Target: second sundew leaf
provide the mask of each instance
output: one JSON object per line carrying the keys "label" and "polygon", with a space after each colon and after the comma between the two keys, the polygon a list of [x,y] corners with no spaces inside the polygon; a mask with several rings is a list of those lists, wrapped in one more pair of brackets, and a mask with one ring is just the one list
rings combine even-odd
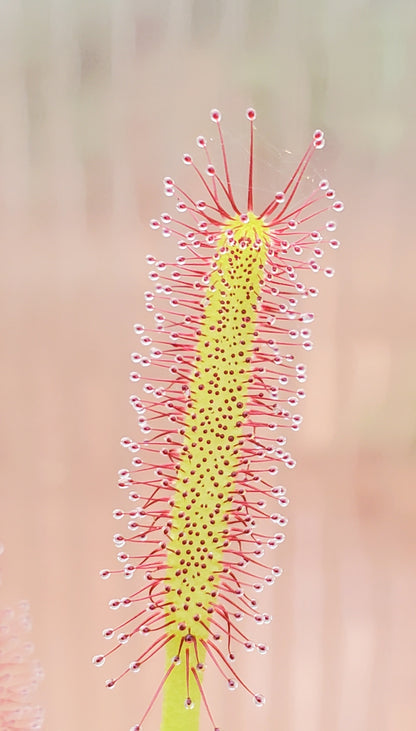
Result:
{"label": "second sundew leaf", "polygon": [[167,564],[172,596],[181,597],[181,604],[177,608],[175,619],[186,623],[192,632],[204,625],[209,618],[198,610],[202,599],[205,612],[212,602],[211,596],[217,587],[223,566],[222,544],[225,527],[229,517],[243,440],[242,426],[247,417],[247,395],[256,319],[256,308],[259,297],[266,254],[267,237],[263,226],[252,217],[250,224],[243,224],[239,221],[230,221],[228,229],[233,235],[232,240],[223,234],[219,241],[219,255],[207,289],[207,302],[198,334],[198,341],[185,418],[185,432],[176,485],[175,503],[171,516],[172,523]]}
{"label": "second sundew leaf", "polygon": [[[173,613],[182,632],[169,643],[167,650],[168,670],[174,656],[180,657],[183,643],[187,643],[182,681],[186,690],[185,702],[177,708],[177,727],[186,729],[190,714],[186,712],[200,695],[193,673],[201,666],[206,653],[205,643],[210,641],[210,622],[215,606],[222,603],[218,598],[219,583],[225,567],[223,552],[241,457],[240,451],[244,441],[242,426],[247,419],[247,396],[256,320],[256,310],[263,279],[268,239],[267,230],[253,214],[249,214],[244,224],[239,217],[228,221],[218,243],[217,256],[207,289],[206,304],[200,327],[185,421],[185,432],[176,485],[176,495],[172,511],[167,563],[167,618],[171,619]],[[173,677],[167,680],[164,728],[172,728],[173,714],[169,701],[169,683],[176,683]]]}
{"label": "second sundew leaf", "polygon": [[[130,610],[117,626],[104,630],[104,637],[118,642],[92,661],[99,666],[122,644],[134,645],[134,658],[126,669],[106,683],[110,689],[128,672],[137,672],[163,649],[166,657],[165,668],[139,721],[130,731],[141,731],[158,695],[163,692],[162,731],[197,731],[201,701],[215,731],[220,731],[203,687],[205,663],[213,663],[231,691],[241,684],[259,707],[265,703],[261,693],[251,690],[240,677],[236,661],[239,650],[267,652],[266,644],[252,642],[247,633],[245,618],[264,625],[272,621],[269,613],[260,610],[255,595],[281,575],[281,569],[266,557],[283,541],[287,519],[278,511],[288,504],[284,485],[275,483],[281,469],[296,466],[286,446],[287,434],[298,429],[302,419],[296,408],[305,394],[306,370],[298,355],[312,348],[309,327],[314,315],[299,308],[299,302],[317,294],[318,290],[297,280],[299,271],[318,272],[325,247],[337,249],[339,242],[332,236],[337,224],[327,213],[344,209],[327,180],[321,180],[306,197],[299,196],[302,180],[314,151],[324,146],[324,135],[319,129],[289,181],[258,214],[254,212],[253,168],[254,110],[249,109],[250,137],[247,195],[243,209],[234,198],[218,110],[211,111],[211,119],[217,125],[224,173],[222,178],[212,163],[204,136],[196,138],[207,162],[203,172],[187,153],[182,160],[195,170],[205,201],[186,192],[170,178],[165,178],[165,193],[176,199],[177,219],[166,213],[150,224],[168,238],[176,235],[181,254],[171,263],[148,257],[155,289],[145,293],[146,309],[154,313],[155,327],[150,331],[134,326],[147,353],[131,355],[142,371],[132,371],[130,378],[144,394],[130,397],[143,436],[140,442],[124,437],[121,444],[133,453],[132,469],[119,470],[119,487],[130,489],[131,510],[114,510],[115,519],[128,518],[127,529],[113,537],[122,567],[117,571],[102,570],[103,579],[120,572],[130,581],[141,571],[143,578],[130,595],[110,602],[112,610]],[[150,363],[154,366],[149,382],[142,377]],[[140,634],[148,639],[144,646],[136,642]],[[324,274],[332,276],[332,267],[325,267]]]}

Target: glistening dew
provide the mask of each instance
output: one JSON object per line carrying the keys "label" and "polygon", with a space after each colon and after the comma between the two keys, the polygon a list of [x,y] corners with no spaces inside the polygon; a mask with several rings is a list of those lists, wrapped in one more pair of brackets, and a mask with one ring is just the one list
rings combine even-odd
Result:
{"label": "glistening dew", "polygon": [[[307,150],[287,184],[259,211],[255,211],[253,183],[253,149],[255,110],[249,108],[246,114],[251,129],[245,201],[238,201],[234,195],[218,109],[210,112],[219,136],[221,173],[213,163],[206,138],[198,136],[199,164],[187,153],[182,160],[194,173],[192,192],[188,192],[169,177],[164,180],[166,195],[176,200],[176,213],[164,213],[149,224],[166,237],[176,239],[177,257],[169,240],[169,262],[147,256],[153,289],[145,293],[146,309],[154,314],[155,327],[147,331],[135,324],[141,350],[131,355],[136,368],[129,376],[136,388],[130,400],[138,416],[141,440],[122,438],[121,443],[132,455],[132,466],[119,471],[119,487],[128,490],[131,508],[114,510],[114,518],[123,521],[123,529],[113,537],[121,566],[118,571],[102,570],[102,578],[122,572],[133,587],[128,596],[110,601],[110,607],[122,614],[115,626],[104,630],[104,637],[112,641],[110,649],[92,660],[98,667],[119,647],[129,643],[130,664],[105,684],[111,689],[126,673],[137,672],[164,647],[166,666],[149,704],[130,731],[139,731],[160,692],[164,695],[162,729],[196,729],[201,699],[215,730],[219,731],[203,687],[205,662],[213,662],[232,691],[240,683],[259,707],[266,701],[258,689],[251,690],[238,675],[235,661],[240,650],[266,652],[267,646],[251,641],[246,619],[266,625],[272,617],[259,606],[256,595],[278,578],[282,569],[272,561],[272,553],[285,538],[282,530],[288,521],[281,512],[289,502],[279,474],[296,464],[286,446],[287,434],[298,429],[302,419],[297,407],[305,395],[306,369],[301,356],[312,348],[309,326],[313,319],[307,304],[319,291],[297,279],[304,270],[318,271],[325,247],[337,248],[334,214],[344,208],[326,179],[314,184],[305,198],[299,189],[312,156],[324,146],[324,134],[317,129]],[[146,368],[152,365],[152,378],[146,379]],[[322,271],[330,277],[334,271],[328,267]]]}

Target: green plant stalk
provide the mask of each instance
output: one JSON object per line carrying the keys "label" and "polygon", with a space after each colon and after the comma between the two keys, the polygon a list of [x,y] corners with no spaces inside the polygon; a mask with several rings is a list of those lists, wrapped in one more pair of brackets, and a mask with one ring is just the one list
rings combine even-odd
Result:
{"label": "green plant stalk", "polygon": [[[171,672],[164,685],[162,715],[162,720],[160,731],[198,731],[199,727],[199,723],[201,700],[200,693],[195,680],[192,674],[190,674],[189,681],[190,696],[193,700],[193,708],[186,708],[184,700],[184,687],[186,687],[186,662],[182,661],[180,666],[176,667],[174,672]],[[177,642],[173,640],[167,645],[166,660],[166,670],[168,670],[171,664],[171,660],[177,649]],[[201,662],[203,662],[205,653],[200,651],[200,656]]]}

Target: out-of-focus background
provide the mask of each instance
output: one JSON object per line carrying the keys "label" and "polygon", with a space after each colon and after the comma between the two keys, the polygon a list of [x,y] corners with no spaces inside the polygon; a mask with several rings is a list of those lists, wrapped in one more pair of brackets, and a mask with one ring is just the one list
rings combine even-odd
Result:
{"label": "out-of-focus background", "polygon": [[[272,612],[275,622],[261,633],[272,650],[265,658],[248,655],[238,660],[241,673],[269,698],[262,711],[240,690],[231,695],[214,672],[208,671],[207,685],[219,725],[223,730],[336,731],[412,731],[416,726],[416,573],[415,265],[414,225],[416,5],[412,0],[317,0],[0,0],[0,19],[1,360],[1,479],[0,538],[6,549],[2,561],[1,604],[27,598],[31,602],[36,653],[46,673],[40,695],[46,711],[45,731],[85,730],[124,731],[137,721],[163,668],[158,662],[109,692],[103,682],[119,665],[96,671],[89,658],[103,649],[101,630],[115,620],[106,603],[121,587],[98,579],[99,568],[115,565],[112,510],[121,502],[114,476],[127,459],[119,447],[120,436],[138,434],[129,401],[129,353],[137,347],[131,323],[144,320],[143,290],[149,288],[144,255],[176,256],[173,242],[149,230],[148,219],[170,206],[160,190],[163,175],[189,180],[179,160],[183,151],[194,151],[196,134],[215,134],[207,113],[219,106],[232,157],[245,160],[249,140],[244,109],[251,104],[258,110],[256,141],[259,186],[270,195],[281,188],[293,161],[302,154],[315,127],[326,129],[327,147],[314,159],[315,174],[328,176],[346,205],[338,230],[343,246],[330,260],[337,270],[335,279],[314,281],[320,289],[302,431],[290,441],[299,466],[285,479],[291,499],[288,537],[277,558],[286,571],[275,587],[261,595],[263,609]],[[144,728],[156,731],[160,719],[158,706]]]}

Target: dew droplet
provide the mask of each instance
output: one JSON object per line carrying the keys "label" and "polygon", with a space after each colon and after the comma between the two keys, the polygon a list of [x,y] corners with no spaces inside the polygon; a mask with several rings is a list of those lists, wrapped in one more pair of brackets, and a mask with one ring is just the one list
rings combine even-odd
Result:
{"label": "dew droplet", "polygon": [[92,663],[97,667],[101,667],[105,662],[105,656],[103,655],[95,655],[92,659]]}
{"label": "dew droplet", "polygon": [[212,109],[210,113],[210,117],[212,121],[217,123],[221,121],[221,114],[219,110],[217,109]]}

